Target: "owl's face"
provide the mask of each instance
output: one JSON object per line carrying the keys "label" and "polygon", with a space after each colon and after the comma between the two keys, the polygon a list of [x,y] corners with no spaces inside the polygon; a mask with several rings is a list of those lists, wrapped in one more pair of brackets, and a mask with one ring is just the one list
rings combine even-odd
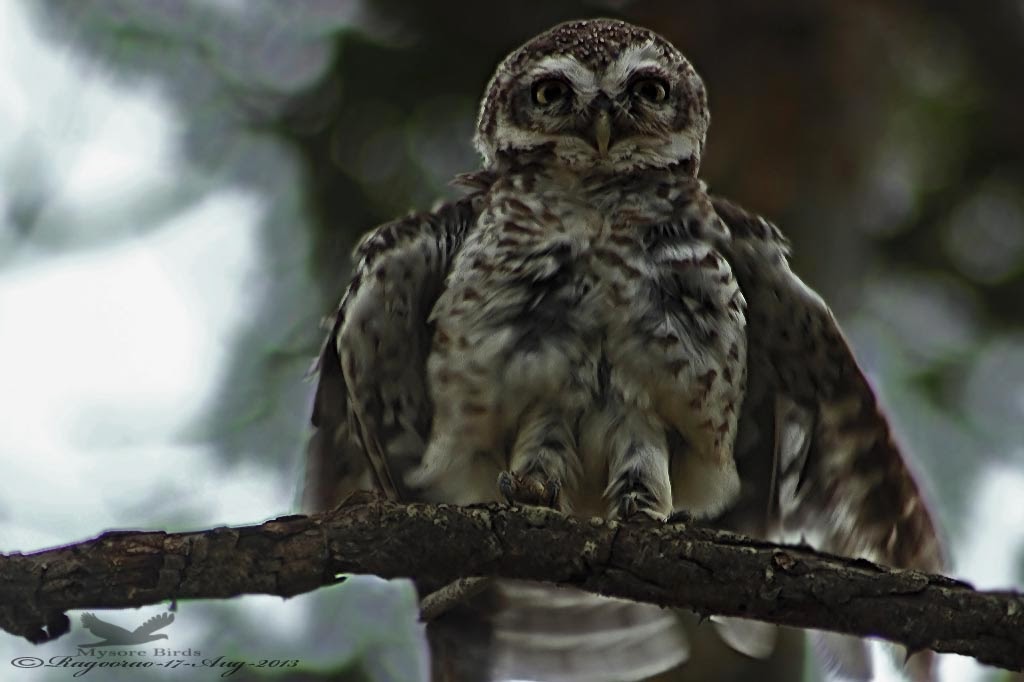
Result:
{"label": "owl's face", "polygon": [[488,169],[543,149],[550,150],[554,162],[570,168],[621,171],[685,163],[696,175],[709,121],[705,87],[692,66],[675,47],[654,32],[616,20],[600,19],[563,23],[527,42],[501,63],[491,81],[481,107],[475,141]]}

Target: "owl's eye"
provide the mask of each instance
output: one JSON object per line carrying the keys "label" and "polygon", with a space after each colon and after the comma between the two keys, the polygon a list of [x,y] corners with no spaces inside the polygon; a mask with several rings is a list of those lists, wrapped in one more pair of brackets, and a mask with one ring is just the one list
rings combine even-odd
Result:
{"label": "owl's eye", "polygon": [[664,102],[668,95],[668,85],[666,81],[658,78],[642,78],[634,82],[631,88],[633,94],[646,100],[653,103],[659,103]]}
{"label": "owl's eye", "polygon": [[557,79],[546,79],[537,82],[533,86],[532,93],[534,102],[539,105],[544,106],[550,105],[561,101],[569,97],[570,93],[570,88],[565,82]]}

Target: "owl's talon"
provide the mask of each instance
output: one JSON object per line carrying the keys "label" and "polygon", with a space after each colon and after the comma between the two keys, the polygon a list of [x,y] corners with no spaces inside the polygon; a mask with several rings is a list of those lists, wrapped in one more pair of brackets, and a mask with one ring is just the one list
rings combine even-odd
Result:
{"label": "owl's talon", "polygon": [[634,514],[629,517],[632,520],[650,520],[660,524],[663,524],[667,522],[667,516],[664,514],[648,508],[643,508],[637,510]]}
{"label": "owl's talon", "polygon": [[553,508],[557,508],[561,487],[560,483],[549,478],[544,485],[545,490],[546,506]]}
{"label": "owl's talon", "polygon": [[629,518],[635,515],[639,509],[636,496],[635,494],[629,494],[623,501],[621,515],[625,518]]}
{"label": "owl's talon", "polygon": [[515,506],[516,501],[516,496],[517,484],[511,473],[507,471],[500,471],[497,482],[499,489],[507,504]]}
{"label": "owl's talon", "polygon": [[498,476],[498,484],[499,490],[507,503],[514,506],[521,504],[557,508],[561,487],[558,481],[551,479],[543,479],[530,475],[521,476],[509,471],[501,471]]}
{"label": "owl's talon", "polygon": [[692,523],[693,519],[693,515],[687,510],[677,510],[668,515],[665,523],[685,525]]}
{"label": "owl's talon", "polygon": [[635,520],[639,517],[644,517],[659,523],[664,523],[668,521],[668,516],[651,508],[641,494],[634,492],[623,495],[619,504],[619,510],[617,516],[623,520]]}

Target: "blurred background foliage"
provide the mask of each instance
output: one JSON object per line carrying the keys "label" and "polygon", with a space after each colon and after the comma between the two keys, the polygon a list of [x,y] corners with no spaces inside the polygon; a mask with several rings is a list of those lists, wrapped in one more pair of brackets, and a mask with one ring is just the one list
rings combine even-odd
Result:
{"label": "blurred background foliage", "polygon": [[[0,269],[31,252],[33,259],[112,247],[197,206],[215,190],[235,189],[260,199],[254,262],[218,374],[217,395],[188,428],[189,440],[215,446],[211,453],[226,470],[254,462],[297,486],[312,386],[302,378],[322,339],[318,319],[332,311],[349,274],[348,254],[356,238],[371,226],[452,193],[447,182],[478,163],[470,143],[478,99],[495,64],[510,50],[558,21],[585,16],[617,16],[658,30],[688,54],[709,87],[712,122],[701,174],[713,189],[776,221],[793,241],[795,269],[832,304],[882,396],[932,495],[950,541],[955,571],[985,585],[1019,583],[1024,563],[1024,523],[1018,513],[1024,468],[1024,99],[1024,5],[1018,0],[916,0],[825,3],[808,0],[521,2],[370,0],[39,0],[22,4],[48,45],[129,89],[155,90],[170,109],[178,144],[173,176],[146,194],[110,191],[101,211],[77,212],[54,202],[66,156],[50,148],[52,131],[1,139],[4,223],[0,238]],[[55,93],[50,103],[75,124],[76,92]],[[287,510],[266,507],[266,517]]]}

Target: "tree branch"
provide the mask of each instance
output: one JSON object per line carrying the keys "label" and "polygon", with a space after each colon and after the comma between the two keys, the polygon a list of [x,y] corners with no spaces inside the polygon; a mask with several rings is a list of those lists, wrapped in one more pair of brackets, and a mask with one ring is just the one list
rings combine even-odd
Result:
{"label": "tree branch", "polygon": [[711,614],[748,617],[780,624],[879,637],[903,644],[913,652],[924,648],[967,655],[989,664],[1013,670],[1024,669],[1024,596],[1016,592],[982,592],[949,578],[883,568],[869,562],[824,555],[804,547],[780,546],[702,527],[572,518],[546,509],[492,506],[400,505],[361,493],[331,512],[310,516],[287,516],[253,526],[184,533],[112,531],[85,542],[26,555],[0,555],[0,628],[38,643],[59,636],[68,630],[68,609],[135,607],[167,600],[228,597],[249,593],[290,596],[339,582],[346,573],[413,578],[423,595],[462,578],[485,576],[547,581],[602,594]]}

